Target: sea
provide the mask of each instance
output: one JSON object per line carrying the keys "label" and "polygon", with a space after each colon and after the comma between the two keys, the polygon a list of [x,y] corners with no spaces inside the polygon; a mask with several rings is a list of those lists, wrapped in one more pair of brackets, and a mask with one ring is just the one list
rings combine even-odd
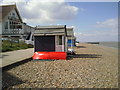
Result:
{"label": "sea", "polygon": [[120,42],[114,42],[110,41],[112,42],[99,42],[99,45],[104,46],[110,47],[118,49],[119,48],[120,50]]}

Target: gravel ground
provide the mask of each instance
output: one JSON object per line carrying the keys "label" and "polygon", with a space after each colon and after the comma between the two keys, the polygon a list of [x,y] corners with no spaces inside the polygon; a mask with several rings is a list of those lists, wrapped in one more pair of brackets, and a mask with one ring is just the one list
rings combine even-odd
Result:
{"label": "gravel ground", "polygon": [[3,72],[3,88],[47,88],[117,88],[118,86],[118,54],[117,49],[109,48],[96,45],[87,44],[81,43],[76,49],[75,47],[76,53],[76,55],[69,57],[68,60],[64,60],[46,61],[33,61],[33,60],[13,68],[9,70]]}

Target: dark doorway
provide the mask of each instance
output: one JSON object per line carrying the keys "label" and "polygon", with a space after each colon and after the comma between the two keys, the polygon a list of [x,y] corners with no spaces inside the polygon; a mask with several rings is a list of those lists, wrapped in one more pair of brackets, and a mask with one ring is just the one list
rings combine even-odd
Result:
{"label": "dark doorway", "polygon": [[55,51],[55,36],[35,36],[35,52],[38,51],[44,51],[48,52]]}

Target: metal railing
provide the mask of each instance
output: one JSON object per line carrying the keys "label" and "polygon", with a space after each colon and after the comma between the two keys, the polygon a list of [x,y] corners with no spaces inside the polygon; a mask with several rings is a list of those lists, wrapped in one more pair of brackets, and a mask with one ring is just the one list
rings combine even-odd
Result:
{"label": "metal railing", "polygon": [[3,30],[2,31],[2,35],[19,35],[24,34],[23,30],[21,29],[5,29]]}

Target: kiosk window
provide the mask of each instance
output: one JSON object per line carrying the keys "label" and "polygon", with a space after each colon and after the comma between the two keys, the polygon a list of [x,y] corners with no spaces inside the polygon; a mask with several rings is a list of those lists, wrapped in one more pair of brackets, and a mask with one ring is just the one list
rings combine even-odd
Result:
{"label": "kiosk window", "polygon": [[62,36],[59,36],[59,45],[62,45]]}

